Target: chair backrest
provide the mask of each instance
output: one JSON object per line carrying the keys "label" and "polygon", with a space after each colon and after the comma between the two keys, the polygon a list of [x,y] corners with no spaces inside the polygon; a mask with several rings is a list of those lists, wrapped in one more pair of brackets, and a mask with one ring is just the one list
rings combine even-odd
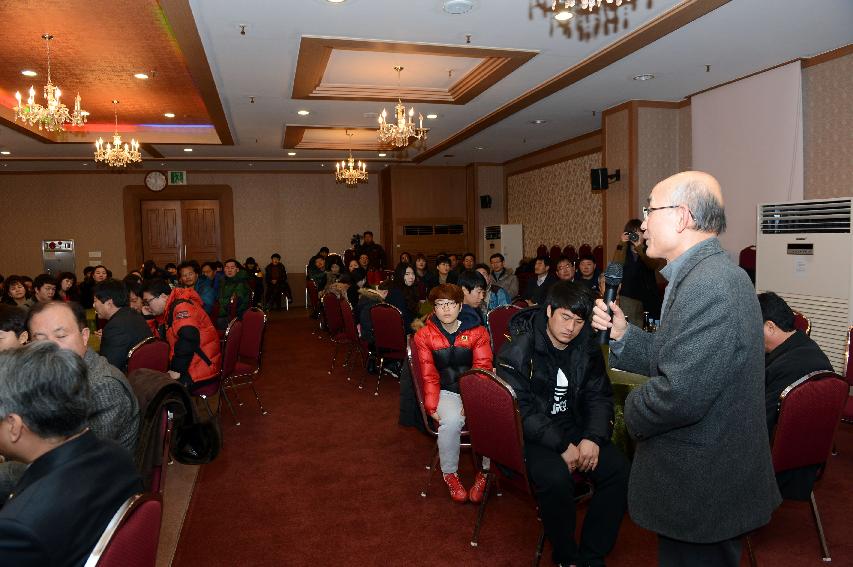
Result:
{"label": "chair backrest", "polygon": [[557,259],[561,256],[562,252],[561,248],[557,245],[553,245],[550,249],[549,254],[550,258],[552,261],[552,263],[555,263]]}
{"label": "chair backrest", "polygon": [[403,317],[398,308],[386,303],[379,303],[372,306],[369,313],[373,328],[375,349],[380,353],[406,353],[406,336]]}
{"label": "chair backrest", "polygon": [[472,369],[461,376],[459,382],[466,422],[474,452],[481,456],[490,458],[494,464],[498,464],[526,478],[523,433],[516,395],[512,388],[492,372],[480,369]]}
{"label": "chair backrest", "polygon": [[797,330],[801,330],[803,332],[807,335],[810,335],[811,326],[809,318],[804,315],[798,311],[794,311],[794,326]]}
{"label": "chair backrest", "polygon": [[604,249],[603,245],[598,245],[592,249],[592,254],[595,259],[596,265],[600,270],[604,270]]}
{"label": "chair backrest", "polygon": [[547,256],[548,254],[548,249],[545,244],[541,244],[537,247],[536,256],[538,257]]}
{"label": "chair backrest", "polygon": [[162,511],[162,504],[159,497],[149,494],[137,494],[125,501],[113,517],[86,562],[84,567],[154,567],[157,557]]}
{"label": "chair backrest", "polygon": [[839,375],[828,371],[818,371],[801,378],[785,389],[780,396],[781,401],[779,415],[772,443],[772,458],[775,472],[777,472],[825,463],[830,455],[836,430],[840,422],[841,414],[848,397],[849,386]]}
{"label": "chair backrest", "polygon": [[574,263],[577,259],[577,253],[575,247],[571,245],[568,245],[563,248],[562,254],[568,258]]}
{"label": "chair backrest", "polygon": [[169,362],[170,348],[168,343],[157,339],[153,337],[149,337],[141,341],[131,348],[128,354],[127,374],[139,369],[148,369],[155,370],[159,372],[167,372],[169,368]]}
{"label": "chair backrest", "polygon": [[424,389],[423,376],[421,372],[421,368],[416,349],[414,347],[414,336],[409,336],[407,343],[407,355],[413,386],[421,415],[425,428],[434,434],[438,433],[426,412],[424,405],[424,397],[423,393]]}
{"label": "chair backrest", "polygon": [[314,281],[310,278],[306,278],[306,289],[308,297],[309,306],[312,310],[317,309],[320,303],[319,298],[319,292],[317,287]]}
{"label": "chair backrest", "polygon": [[848,328],[847,336],[844,359],[845,371],[845,376],[847,380],[851,387],[853,387],[853,369],[850,364],[851,346],[851,333],[853,333],[853,325]]}
{"label": "chair backrest", "polygon": [[523,308],[528,307],[527,301],[521,298],[516,298],[512,303],[511,305],[516,307],[519,308]]}
{"label": "chair backrest", "polygon": [[494,309],[488,313],[487,318],[488,327],[491,335],[493,352],[495,357],[499,353],[502,346],[508,338],[508,333],[509,321],[514,314],[521,310],[520,306],[513,304],[499,307]]}
{"label": "chair backrest", "polygon": [[260,363],[264,333],[267,320],[267,316],[264,311],[256,307],[252,307],[245,312],[242,321],[242,337],[239,348],[239,356],[256,361],[259,367]]}
{"label": "chair backrest", "polygon": [[233,319],[229,324],[226,330],[223,349],[221,373],[222,377],[227,377],[234,374],[239,355],[240,345],[242,339],[243,329],[243,323],[237,319]]}
{"label": "chair backrest", "polygon": [[359,336],[354,317],[351,305],[347,299],[340,299],[339,302],[340,310],[342,318],[342,331],[350,342],[355,343],[359,341]]}
{"label": "chair backrest", "polygon": [[343,331],[343,321],[341,311],[340,300],[333,292],[325,293],[322,299],[323,311],[327,328],[330,334],[337,335]]}
{"label": "chair backrest", "polygon": [[587,256],[592,254],[592,248],[590,244],[584,243],[585,244],[581,244],[578,250],[579,257]]}
{"label": "chair backrest", "polygon": [[739,266],[746,270],[751,270],[754,272],[756,268],[756,245],[752,245],[746,247],[739,252]]}

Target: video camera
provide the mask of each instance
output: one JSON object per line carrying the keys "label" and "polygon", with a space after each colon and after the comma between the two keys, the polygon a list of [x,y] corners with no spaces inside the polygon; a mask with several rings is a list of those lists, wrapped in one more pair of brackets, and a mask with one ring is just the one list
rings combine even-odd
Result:
{"label": "video camera", "polygon": [[359,247],[361,243],[362,238],[362,234],[354,234],[351,239],[350,244],[355,248]]}

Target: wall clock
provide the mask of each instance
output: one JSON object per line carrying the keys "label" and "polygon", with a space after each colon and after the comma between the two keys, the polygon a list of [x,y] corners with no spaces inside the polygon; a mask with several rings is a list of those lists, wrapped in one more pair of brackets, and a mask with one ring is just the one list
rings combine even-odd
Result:
{"label": "wall clock", "polygon": [[145,175],[145,185],[149,190],[157,192],[161,191],[167,186],[167,179],[165,174],[160,171],[151,171]]}

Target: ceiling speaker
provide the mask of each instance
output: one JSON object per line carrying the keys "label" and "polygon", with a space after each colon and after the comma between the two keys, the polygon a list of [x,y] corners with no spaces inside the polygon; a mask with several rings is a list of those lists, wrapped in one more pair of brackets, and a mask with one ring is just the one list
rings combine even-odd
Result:
{"label": "ceiling speaker", "polygon": [[447,13],[455,15],[465,14],[471,11],[474,7],[474,0],[445,0],[443,3],[443,10]]}

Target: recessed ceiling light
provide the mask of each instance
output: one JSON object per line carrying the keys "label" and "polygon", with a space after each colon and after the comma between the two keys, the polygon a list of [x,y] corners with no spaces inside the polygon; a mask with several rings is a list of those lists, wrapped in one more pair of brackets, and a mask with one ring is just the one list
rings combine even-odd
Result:
{"label": "recessed ceiling light", "polygon": [[452,158],[456,156],[453,154],[444,154],[443,157],[448,158]]}
{"label": "recessed ceiling light", "polygon": [[170,112],[164,113],[164,115],[167,118],[174,118],[175,116],[175,114]]}
{"label": "recessed ceiling light", "polygon": [[459,15],[468,13],[474,8],[474,4],[473,0],[445,0],[443,3],[443,9],[446,13],[454,15]]}
{"label": "recessed ceiling light", "polygon": [[9,155],[12,153],[9,151],[0,151],[0,154],[5,155]]}
{"label": "recessed ceiling light", "polygon": [[304,110],[299,110],[298,109],[297,114],[301,116],[306,116],[310,114],[310,111],[306,110],[302,109]]}
{"label": "recessed ceiling light", "polygon": [[150,77],[145,73],[135,73],[134,76],[135,78],[140,79],[147,79]]}
{"label": "recessed ceiling light", "polygon": [[574,15],[571,11],[567,10],[562,10],[554,15],[554,19],[561,21],[567,21],[574,17]]}
{"label": "recessed ceiling light", "polygon": [[33,77],[37,76],[37,72],[36,72],[32,70],[23,70],[22,69],[21,74],[28,77]]}
{"label": "recessed ceiling light", "polygon": [[655,78],[655,74],[639,74],[641,75],[634,76],[632,80],[643,81],[651,80]]}
{"label": "recessed ceiling light", "polygon": [[477,146],[473,148],[476,150],[482,150],[486,149],[482,146]]}
{"label": "recessed ceiling light", "polygon": [[194,150],[191,148],[184,148],[183,151],[186,152],[191,152]]}
{"label": "recessed ceiling light", "polygon": [[544,124],[548,122],[547,120],[543,119],[537,119],[530,121],[531,124],[538,125]]}
{"label": "recessed ceiling light", "polygon": [[296,154],[296,152],[287,152],[287,155],[290,156],[295,156]]}
{"label": "recessed ceiling light", "polygon": [[331,3],[336,4],[345,2],[347,0],[325,0],[329,3]]}
{"label": "recessed ceiling light", "polygon": [[388,155],[385,153],[378,153],[378,157],[385,157]]}
{"label": "recessed ceiling light", "polygon": [[428,114],[427,113],[426,118],[431,119],[437,119],[438,115],[436,114]]}
{"label": "recessed ceiling light", "polygon": [[248,163],[248,166],[251,167],[255,164],[252,163]]}

